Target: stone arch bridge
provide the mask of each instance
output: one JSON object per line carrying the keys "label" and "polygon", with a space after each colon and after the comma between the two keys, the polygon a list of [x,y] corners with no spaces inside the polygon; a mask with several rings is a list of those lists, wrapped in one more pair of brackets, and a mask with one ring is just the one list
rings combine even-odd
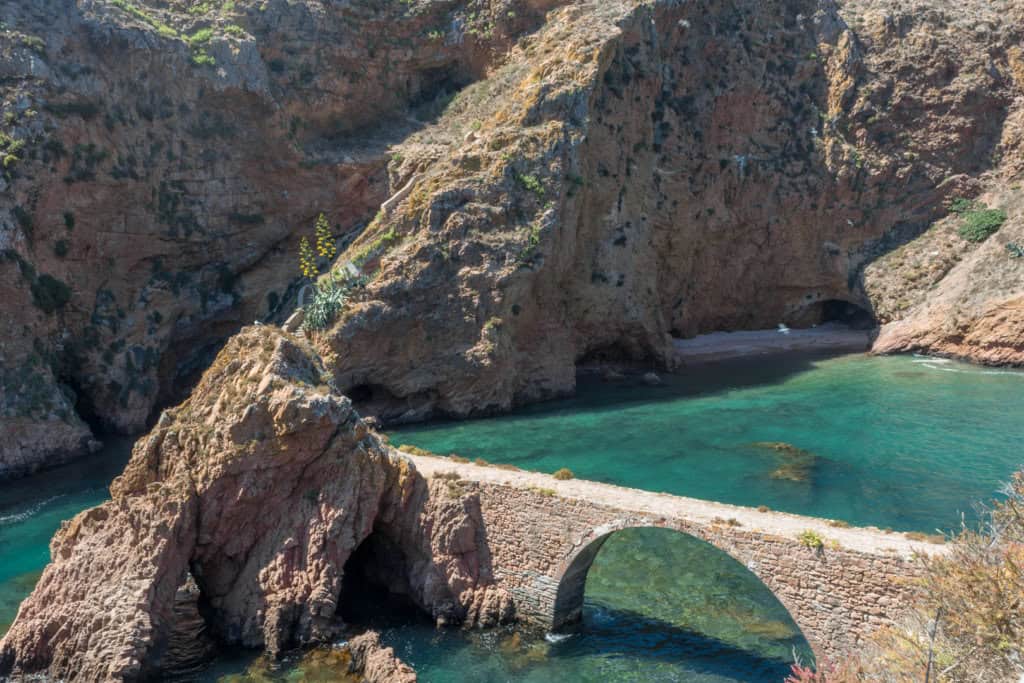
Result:
{"label": "stone arch bridge", "polygon": [[[550,475],[456,462],[445,458],[412,456],[417,469],[427,477],[454,472],[478,495],[494,581],[513,595],[518,619],[552,630],[580,619],[587,573],[605,540],[618,530],[639,527],[669,528],[702,539],[733,557],[757,576],[785,607],[817,655],[833,659],[854,648],[875,629],[892,622],[910,598],[908,581],[919,574],[918,553],[942,553],[944,547],[873,528],[833,527],[827,520],[736,506],[580,480],[557,481]],[[798,537],[811,530],[825,542],[821,548],[809,547]]]}

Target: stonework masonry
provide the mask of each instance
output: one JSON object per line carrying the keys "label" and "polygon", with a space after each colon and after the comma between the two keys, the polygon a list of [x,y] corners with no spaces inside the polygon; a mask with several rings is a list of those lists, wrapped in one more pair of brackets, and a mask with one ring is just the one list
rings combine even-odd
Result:
{"label": "stonework masonry", "polygon": [[[553,630],[580,618],[587,571],[604,541],[617,530],[640,527],[670,528],[706,541],[743,564],[769,588],[788,611],[818,656],[834,658],[858,645],[875,629],[892,622],[910,598],[910,581],[919,574],[917,554],[943,552],[943,546],[916,542],[899,533],[887,533],[875,528],[841,528],[830,526],[826,520],[722,504],[580,480],[558,481],[547,475],[455,462],[449,459],[413,456],[416,467],[425,477],[457,474],[463,494],[478,496],[495,582],[513,596],[519,620]],[[815,532],[825,542],[821,548],[807,547],[798,537],[807,530]]]}

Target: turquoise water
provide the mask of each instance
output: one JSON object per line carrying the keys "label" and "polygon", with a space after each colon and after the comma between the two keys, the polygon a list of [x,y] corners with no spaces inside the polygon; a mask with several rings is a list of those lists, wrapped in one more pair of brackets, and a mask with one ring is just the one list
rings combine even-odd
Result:
{"label": "turquoise water", "polygon": [[63,520],[68,520],[82,510],[100,503],[109,498],[108,484],[122,471],[130,456],[131,439],[115,438],[107,441],[103,451],[66,466],[25,479],[0,484],[0,636],[4,633],[13,620],[20,602],[32,589],[49,558],[49,541]]}
{"label": "turquoise water", "polygon": [[[866,357],[858,355],[828,359],[786,358],[708,366],[664,379],[665,385],[650,388],[637,381],[611,382],[581,381],[577,397],[532,406],[512,415],[490,419],[419,426],[393,431],[392,444],[410,444],[441,454],[453,453],[550,473],[567,466],[578,477],[675,494],[844,520],[854,524],[927,532],[958,527],[961,513],[973,519],[975,502],[988,500],[1024,461],[1024,373],[976,367],[943,360],[908,357]],[[788,455],[769,445],[789,443]]]}
{"label": "turquoise water", "polygon": [[[629,529],[613,535],[603,547],[588,576],[584,621],[573,633],[557,636],[518,633],[509,628],[483,631],[436,630],[430,622],[401,604],[389,603],[386,597],[372,596],[353,614],[344,615],[350,623],[378,628],[384,642],[416,670],[422,683],[551,683],[671,682],[704,683],[780,683],[789,672],[794,650],[809,662],[809,648],[783,607],[753,575],[722,552],[695,539],[664,529]],[[338,680],[338,674],[294,660],[272,669],[252,655],[218,665],[207,673],[205,682]]]}
{"label": "turquoise water", "polygon": [[558,680],[576,683],[683,681],[695,683],[780,683],[788,672],[794,649],[808,658],[809,649],[784,608],[752,574],[725,554],[693,538],[662,529],[631,529],[612,535],[598,556],[588,576],[584,621],[573,634],[555,642],[542,638],[525,638],[499,631],[468,636],[435,632],[427,626],[414,629],[406,627],[385,629],[383,640],[415,668],[425,683],[496,683],[500,681],[543,683]]}
{"label": "turquoise water", "polygon": [[[858,524],[927,531],[956,527],[962,511],[971,518],[974,502],[990,498],[1024,458],[1024,373],[991,370],[944,361],[908,357],[874,358],[853,356],[830,359],[787,358],[724,364],[691,370],[654,388],[635,381],[583,380],[577,397],[539,405],[499,418],[394,430],[391,441],[548,472],[567,466],[579,476],[653,490],[842,519]],[[603,547],[588,578],[584,625],[561,641],[501,629],[484,632],[438,631],[416,615],[375,601],[351,620],[381,627],[385,642],[416,667],[425,683],[684,681],[699,683],[778,683],[805,644],[783,608],[741,565],[701,542],[666,530],[646,529],[618,532]],[[0,634],[13,617],[18,603],[30,590],[48,557],[48,540],[62,520],[107,498],[107,486],[128,458],[127,442],[117,442],[103,456],[0,488]],[[220,660],[203,680],[339,680],[340,676],[290,660],[270,671],[248,653]]]}

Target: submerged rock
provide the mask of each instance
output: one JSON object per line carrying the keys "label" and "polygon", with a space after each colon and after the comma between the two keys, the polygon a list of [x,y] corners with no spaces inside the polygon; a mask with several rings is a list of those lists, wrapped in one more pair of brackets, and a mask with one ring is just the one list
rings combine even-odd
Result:
{"label": "submerged rock", "polygon": [[779,456],[779,466],[769,474],[770,478],[795,482],[808,482],[812,477],[818,458],[814,453],[804,450],[785,442],[756,442],[751,445],[761,449],[773,450]]}
{"label": "submerged rock", "polygon": [[[66,521],[51,542],[52,560],[0,645],[0,676],[39,672],[70,680],[131,680],[155,674],[173,663],[182,616],[177,591],[192,574],[207,631],[223,643],[265,648],[270,654],[335,638],[343,626],[338,618],[346,560],[372,534],[390,554],[372,559],[386,569],[380,576],[432,616],[450,622],[493,623],[511,618],[511,598],[492,587],[489,569],[481,565],[479,503],[471,492],[453,497],[443,482],[429,482],[361,422],[349,401],[326,385],[319,360],[302,340],[268,326],[246,328],[225,347],[187,402],[164,414],[152,432],[138,442],[126,470],[111,486],[112,500]],[[195,613],[187,614],[195,633]]]}
{"label": "submerged rock", "polygon": [[375,631],[368,631],[350,640],[347,645],[351,658],[349,672],[358,674],[365,683],[415,683],[417,679],[415,672],[407,665],[396,657],[392,648],[380,645],[380,634]]}

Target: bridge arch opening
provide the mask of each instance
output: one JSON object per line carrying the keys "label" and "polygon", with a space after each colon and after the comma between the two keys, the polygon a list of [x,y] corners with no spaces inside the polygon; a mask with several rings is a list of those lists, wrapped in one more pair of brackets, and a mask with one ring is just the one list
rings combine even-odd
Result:
{"label": "bridge arch opening", "polygon": [[797,623],[769,587],[748,568],[719,548],[683,531],[655,526],[627,525],[597,530],[565,563],[557,585],[552,630],[602,637],[616,629],[656,635],[667,649],[733,662],[750,670],[736,672],[762,681],[780,672],[783,679],[796,656],[805,664],[814,661],[812,649]]}

